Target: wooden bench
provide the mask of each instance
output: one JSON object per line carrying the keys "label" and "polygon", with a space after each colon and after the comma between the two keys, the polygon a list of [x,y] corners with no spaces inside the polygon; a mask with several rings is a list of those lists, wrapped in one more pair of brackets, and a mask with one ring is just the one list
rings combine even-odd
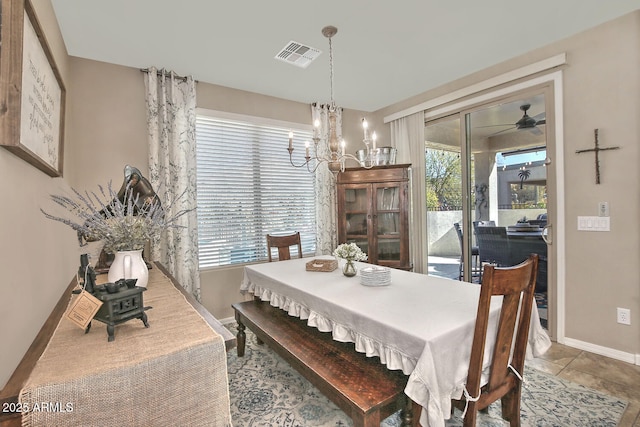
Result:
{"label": "wooden bench", "polygon": [[401,415],[404,426],[418,426],[420,407],[412,402],[403,392],[408,378],[400,371],[391,371],[381,364],[378,357],[368,357],[355,351],[353,343],[344,343],[332,340],[331,333],[324,333],[307,325],[305,321],[289,315],[284,311],[271,305],[267,302],[255,300],[232,304],[238,324],[237,347],[238,356],[243,357],[246,339],[245,328],[247,327],[255,333],[260,343],[264,342],[346,413],[353,421],[355,427],[379,427],[382,420],[399,410],[403,410]]}

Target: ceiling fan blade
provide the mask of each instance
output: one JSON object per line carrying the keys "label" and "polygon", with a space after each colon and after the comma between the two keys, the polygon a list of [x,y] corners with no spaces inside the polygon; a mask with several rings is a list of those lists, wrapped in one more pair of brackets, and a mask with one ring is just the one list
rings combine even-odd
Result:
{"label": "ceiling fan blade", "polygon": [[504,132],[510,131],[511,130],[516,128],[512,125],[512,127],[507,129],[502,130],[494,133],[488,136],[492,137],[490,136],[495,136]]}
{"label": "ceiling fan blade", "polygon": [[546,119],[544,119],[536,121],[536,126],[539,125],[546,124]]}
{"label": "ceiling fan blade", "polygon": [[536,135],[542,135],[543,133],[539,128],[535,127],[529,129],[530,132]]}
{"label": "ceiling fan blade", "polygon": [[479,126],[475,126],[475,128],[486,128],[490,127],[507,126],[514,126],[513,122],[508,124],[499,124],[491,125]]}

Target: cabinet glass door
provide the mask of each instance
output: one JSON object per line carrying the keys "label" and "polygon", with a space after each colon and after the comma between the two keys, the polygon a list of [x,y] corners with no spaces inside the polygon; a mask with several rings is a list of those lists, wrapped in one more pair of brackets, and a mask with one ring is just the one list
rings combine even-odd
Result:
{"label": "cabinet glass door", "polygon": [[361,248],[363,252],[368,253],[369,248],[368,239],[369,223],[368,219],[369,215],[369,204],[368,187],[353,187],[345,189],[345,208],[346,230],[346,239],[347,243],[355,242]]}
{"label": "cabinet glass door", "polygon": [[400,187],[396,185],[386,185],[374,186],[375,194],[375,224],[376,228],[375,233],[377,244],[377,259],[380,261],[400,261],[400,229],[401,225],[400,216]]}

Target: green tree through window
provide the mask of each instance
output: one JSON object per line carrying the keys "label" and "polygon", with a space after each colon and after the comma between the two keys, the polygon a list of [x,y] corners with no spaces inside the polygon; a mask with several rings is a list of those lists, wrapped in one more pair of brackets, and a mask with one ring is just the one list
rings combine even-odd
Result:
{"label": "green tree through window", "polygon": [[427,208],[430,210],[456,210],[461,209],[462,205],[461,184],[461,161],[459,153],[448,151],[427,148],[425,152],[426,160],[426,192]]}

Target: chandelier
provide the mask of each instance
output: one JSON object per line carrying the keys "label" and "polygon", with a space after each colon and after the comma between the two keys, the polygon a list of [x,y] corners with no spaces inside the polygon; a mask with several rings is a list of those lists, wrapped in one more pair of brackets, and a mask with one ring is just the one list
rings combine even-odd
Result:
{"label": "chandelier", "polygon": [[[322,139],[320,133],[320,121],[316,119],[313,125],[313,150],[309,142],[305,142],[305,162],[296,165],[293,160],[293,132],[289,132],[289,144],[288,149],[291,165],[295,167],[305,167],[313,174],[322,163],[327,164],[329,170],[335,174],[340,171],[344,171],[346,161],[350,159],[356,162],[362,167],[369,169],[375,165],[376,154],[379,150],[376,146],[376,136],[375,132],[370,133],[366,119],[361,119],[364,132],[364,138],[365,150],[359,150],[364,154],[360,157],[345,153],[346,143],[344,139],[338,140],[336,131],[337,109],[334,99],[333,82],[333,64],[332,37],[339,31],[333,26],[327,26],[322,29],[322,34],[329,39],[330,88],[330,103],[328,109],[328,122],[329,128],[327,133]],[[328,149],[319,146],[321,142],[328,144]]]}

